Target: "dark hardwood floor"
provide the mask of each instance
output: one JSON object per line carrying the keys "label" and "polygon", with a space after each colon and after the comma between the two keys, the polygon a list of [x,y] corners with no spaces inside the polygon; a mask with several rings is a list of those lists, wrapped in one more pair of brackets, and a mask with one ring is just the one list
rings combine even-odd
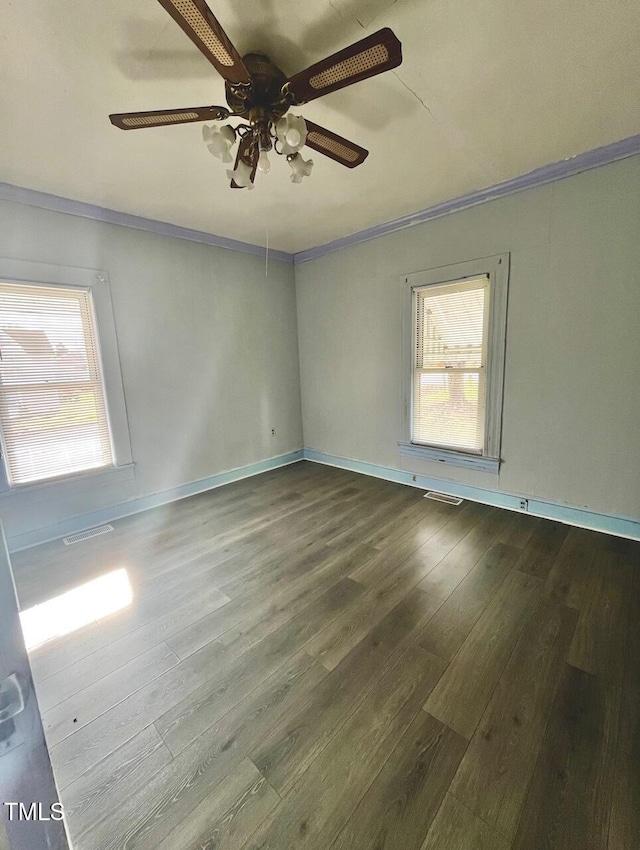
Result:
{"label": "dark hardwood floor", "polygon": [[640,846],[640,544],[466,501],[459,508],[425,499],[419,490],[304,462],[114,523],[115,532],[68,547],[58,541],[16,554],[12,560],[23,609],[110,571],[126,567],[134,601],[123,610],[33,651],[32,663],[47,736],[75,850],[488,850],[631,850]]}

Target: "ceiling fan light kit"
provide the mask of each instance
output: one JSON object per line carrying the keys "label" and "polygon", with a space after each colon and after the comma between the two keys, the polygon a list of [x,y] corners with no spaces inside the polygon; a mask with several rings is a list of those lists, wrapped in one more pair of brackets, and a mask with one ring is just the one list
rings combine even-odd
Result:
{"label": "ceiling fan light kit", "polygon": [[235,131],[231,125],[224,125],[220,127],[204,124],[202,130],[203,140],[212,155],[224,162],[232,162],[233,160],[230,151],[236,140]]}
{"label": "ceiling fan light kit", "polygon": [[226,171],[232,188],[253,188],[257,169],[266,175],[271,169],[268,151],[285,157],[291,169],[291,182],[298,183],[311,174],[314,160],[305,160],[299,152],[305,145],[349,168],[357,167],[367,158],[368,151],[352,142],[301,117],[287,112],[291,107],[300,105],[398,66],[402,61],[401,44],[389,28],[382,29],[289,78],[263,54],[251,53],[241,57],[204,0],[158,0],[224,79],[228,107],[210,106],[181,109],[115,114],[109,115],[112,125],[127,130],[204,121],[226,121],[231,117],[247,121],[235,127],[230,124],[203,126],[203,140],[210,152],[224,163],[232,162],[231,148],[239,142],[234,167]]}
{"label": "ceiling fan light kit", "polygon": [[305,161],[299,153],[295,154],[286,158],[292,170],[292,173],[290,178],[292,183],[301,183],[304,176],[310,176],[313,166],[313,160]]}
{"label": "ceiling fan light kit", "polygon": [[237,188],[243,188],[254,189],[254,176],[251,165],[246,163],[242,160],[239,160],[236,165],[234,170],[227,170],[227,176]]}
{"label": "ceiling fan light kit", "polygon": [[289,113],[278,121],[276,125],[276,132],[277,140],[280,146],[282,154],[288,156],[297,153],[305,145],[307,137],[307,128],[306,123],[302,117],[293,115]]}

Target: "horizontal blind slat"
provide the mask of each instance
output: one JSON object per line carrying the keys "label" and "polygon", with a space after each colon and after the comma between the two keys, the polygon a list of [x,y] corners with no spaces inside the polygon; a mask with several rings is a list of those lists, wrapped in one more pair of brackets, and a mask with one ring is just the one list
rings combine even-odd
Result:
{"label": "horizontal blind slat", "polygon": [[89,290],[1,282],[0,287],[0,416],[5,457],[11,484],[21,484],[112,465],[113,458],[96,335],[94,330],[91,296]]}

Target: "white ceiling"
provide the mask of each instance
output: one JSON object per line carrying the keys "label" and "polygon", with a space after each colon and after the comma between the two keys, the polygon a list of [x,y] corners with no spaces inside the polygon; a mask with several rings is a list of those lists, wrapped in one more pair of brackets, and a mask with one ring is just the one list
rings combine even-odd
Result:
{"label": "white ceiling", "polygon": [[640,3],[636,0],[314,0],[209,0],[210,5],[241,54],[259,48],[289,75],[384,26],[391,26],[403,44],[404,62],[398,69],[292,110],[370,149],[369,159],[353,172],[312,151],[315,168],[312,177],[299,185],[289,183],[289,166],[280,157],[252,192],[229,190],[224,166],[206,151],[198,124],[123,132],[109,125],[108,113],[225,104],[223,83],[214,70],[156,0],[7,0],[0,8],[0,181],[253,243],[265,245],[268,225],[270,247],[295,253],[640,132]]}

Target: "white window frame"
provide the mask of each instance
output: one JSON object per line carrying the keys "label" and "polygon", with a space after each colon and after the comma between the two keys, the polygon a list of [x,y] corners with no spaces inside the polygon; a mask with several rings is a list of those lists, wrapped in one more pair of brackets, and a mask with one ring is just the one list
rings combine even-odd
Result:
{"label": "white window frame", "polygon": [[[499,471],[500,461],[506,334],[507,304],[510,256],[506,253],[404,275],[401,279],[402,299],[402,316],[403,374],[402,389],[403,433],[402,440],[398,443],[400,455],[495,472]],[[485,428],[482,454],[421,444],[412,442],[415,328],[414,315],[414,291],[432,286],[454,283],[487,276],[489,283],[489,295],[488,326],[485,330],[487,338]]]}
{"label": "white window frame", "polygon": [[94,328],[101,359],[103,383],[113,451],[113,465],[26,484],[10,484],[8,478],[4,460],[0,464],[0,499],[7,498],[16,493],[44,489],[53,496],[62,495],[95,486],[134,478],[134,468],[127,415],[109,281],[107,273],[100,270],[61,266],[0,257],[0,280],[11,283],[31,285],[35,287],[59,286],[71,289],[79,289],[91,291],[95,321]]}

